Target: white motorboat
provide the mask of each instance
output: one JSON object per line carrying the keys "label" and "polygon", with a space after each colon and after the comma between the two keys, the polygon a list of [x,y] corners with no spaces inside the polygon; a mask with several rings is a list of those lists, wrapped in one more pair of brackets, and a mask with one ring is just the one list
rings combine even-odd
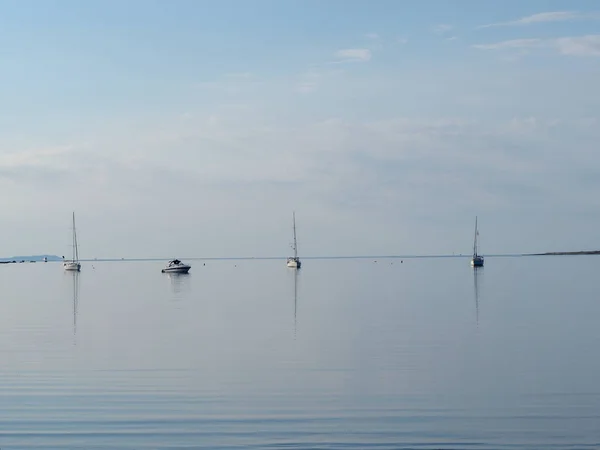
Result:
{"label": "white motorboat", "polygon": [[295,211],[293,214],[293,235],[294,241],[292,247],[294,251],[294,256],[292,257],[288,257],[287,260],[287,267],[299,269],[301,266],[301,262],[298,256],[297,247],[296,230],[295,215]]}
{"label": "white motorboat", "polygon": [[191,268],[191,266],[183,263],[179,259],[175,259],[168,262],[167,266],[163,270],[162,268],[162,273],[168,273],[187,274]]}
{"label": "white motorboat", "polygon": [[71,260],[64,261],[63,264],[64,270],[69,271],[75,271],[79,272],[81,268],[81,265],[79,261],[78,250],[77,238],[75,224],[75,216],[73,211],[72,220],[73,247],[73,256]]}
{"label": "white motorboat", "polygon": [[484,260],[483,256],[478,254],[478,238],[479,234],[477,224],[477,218],[476,216],[475,227],[474,245],[473,250],[473,256],[471,260],[471,265],[474,267],[482,267],[484,264]]}

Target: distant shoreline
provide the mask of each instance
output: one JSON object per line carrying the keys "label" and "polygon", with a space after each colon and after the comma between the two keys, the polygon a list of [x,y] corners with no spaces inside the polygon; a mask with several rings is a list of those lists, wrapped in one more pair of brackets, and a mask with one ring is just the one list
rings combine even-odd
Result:
{"label": "distant shoreline", "polygon": [[523,256],[553,256],[576,255],[600,255],[600,250],[591,250],[589,251],[579,251],[557,252],[552,252],[538,253],[526,254]]}
{"label": "distant shoreline", "polygon": [[[382,259],[421,259],[454,258],[471,258],[470,254],[434,254],[430,255],[351,255],[329,256],[303,256],[303,259],[314,260],[347,259],[371,259],[375,260]],[[569,256],[600,255],[600,250],[586,250],[584,251],[560,251],[536,253],[491,254],[484,255],[487,257],[512,257],[535,256]],[[31,255],[29,256],[16,256],[8,258],[0,258],[0,264],[43,262],[46,257],[48,262],[59,262],[64,259],[56,255]],[[189,260],[204,261],[233,260],[278,260],[285,259],[285,256],[249,256],[227,257],[193,257],[189,256],[181,259]],[[83,262],[114,262],[121,261],[125,262],[146,261],[165,261],[170,259],[166,257],[160,258],[153,257],[147,258],[130,258],[84,258],[80,260]]]}

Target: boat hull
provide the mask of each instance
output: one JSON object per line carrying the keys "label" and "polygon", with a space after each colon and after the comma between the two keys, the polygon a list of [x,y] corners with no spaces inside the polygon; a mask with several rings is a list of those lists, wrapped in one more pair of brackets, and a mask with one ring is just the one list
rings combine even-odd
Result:
{"label": "boat hull", "polygon": [[287,267],[290,268],[294,268],[298,269],[301,267],[301,263],[299,259],[295,259],[291,258],[287,260]]}
{"label": "boat hull", "polygon": [[71,262],[67,262],[63,264],[63,266],[65,271],[80,271],[81,267],[81,264],[79,263]]}
{"label": "boat hull", "polygon": [[184,266],[172,267],[162,269],[162,273],[186,274],[187,274],[191,268],[191,266],[186,265],[182,265]]}
{"label": "boat hull", "polygon": [[471,261],[471,266],[476,267],[483,267],[484,263],[484,261],[483,257],[473,257]]}

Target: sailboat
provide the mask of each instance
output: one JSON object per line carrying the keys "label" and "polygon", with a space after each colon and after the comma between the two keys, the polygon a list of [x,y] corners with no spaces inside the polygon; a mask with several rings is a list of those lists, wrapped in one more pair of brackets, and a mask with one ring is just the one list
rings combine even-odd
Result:
{"label": "sailboat", "polygon": [[295,211],[293,214],[293,233],[294,241],[292,247],[294,251],[294,256],[292,257],[288,257],[287,262],[287,267],[299,269],[301,266],[301,262],[299,258],[298,259],[297,248],[296,230],[295,215]]}
{"label": "sailboat", "polygon": [[477,249],[478,251],[478,237],[479,235],[477,223],[477,217],[476,215],[475,226],[474,244],[473,249],[473,256],[471,261],[471,265],[474,267],[482,267],[484,264],[484,260],[483,256],[479,255]]}
{"label": "sailboat", "polygon": [[64,261],[63,266],[65,270],[70,271],[75,271],[79,272],[81,268],[81,265],[79,261],[77,238],[75,224],[75,216],[73,211],[72,219],[73,249],[73,255],[72,260],[68,261]]}

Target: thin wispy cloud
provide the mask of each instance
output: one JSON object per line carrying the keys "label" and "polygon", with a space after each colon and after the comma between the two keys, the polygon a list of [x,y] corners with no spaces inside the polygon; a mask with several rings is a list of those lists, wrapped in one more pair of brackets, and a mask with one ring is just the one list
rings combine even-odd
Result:
{"label": "thin wispy cloud", "polygon": [[477,44],[471,46],[476,49],[485,50],[491,50],[514,49],[524,49],[543,46],[544,42],[542,39],[532,38],[534,39],[518,39],[502,41],[494,43],[486,44]]}
{"label": "thin wispy cloud", "polygon": [[600,56],[600,35],[586,35],[588,36],[576,37],[567,37],[556,39],[555,46],[560,53],[565,55],[580,56]]}
{"label": "thin wispy cloud", "polygon": [[398,38],[397,41],[399,44],[403,44],[404,45],[408,43],[410,41],[406,38]]}
{"label": "thin wispy cloud", "polygon": [[336,59],[333,63],[356,62],[367,62],[371,59],[372,55],[371,51],[369,49],[361,48],[355,48],[353,49],[345,49],[339,50],[333,55]]}
{"label": "thin wispy cloud", "polygon": [[308,94],[314,92],[318,87],[319,81],[321,78],[321,73],[315,70],[311,70],[300,75],[300,81],[296,85],[296,91],[303,94]]}
{"label": "thin wispy cloud", "polygon": [[296,90],[301,93],[305,94],[314,92],[317,88],[317,84],[316,82],[306,81],[302,81],[296,86]]}
{"label": "thin wispy cloud", "polygon": [[552,49],[561,55],[576,56],[600,56],[600,35],[585,35],[587,36],[569,37],[565,37],[549,39],[542,39],[538,38],[509,40],[486,44],[478,44],[472,45],[473,48],[481,50],[524,50],[536,48],[545,48]]}
{"label": "thin wispy cloud", "polygon": [[504,22],[493,23],[477,26],[478,29],[495,27],[514,26],[521,26],[540,23],[562,22],[580,20],[596,20],[600,19],[600,13],[596,12],[563,11],[562,11],[556,11],[552,12],[544,12],[535,14]]}
{"label": "thin wispy cloud", "polygon": [[437,34],[444,34],[449,32],[453,30],[455,26],[448,24],[437,24],[431,28],[431,31]]}
{"label": "thin wispy cloud", "polygon": [[239,79],[248,79],[253,77],[253,74],[249,72],[236,72],[232,73],[228,73],[224,76],[228,78]]}
{"label": "thin wispy cloud", "polygon": [[369,39],[376,40],[380,39],[380,35],[376,33],[372,32],[368,33],[366,33],[365,36],[366,37]]}

